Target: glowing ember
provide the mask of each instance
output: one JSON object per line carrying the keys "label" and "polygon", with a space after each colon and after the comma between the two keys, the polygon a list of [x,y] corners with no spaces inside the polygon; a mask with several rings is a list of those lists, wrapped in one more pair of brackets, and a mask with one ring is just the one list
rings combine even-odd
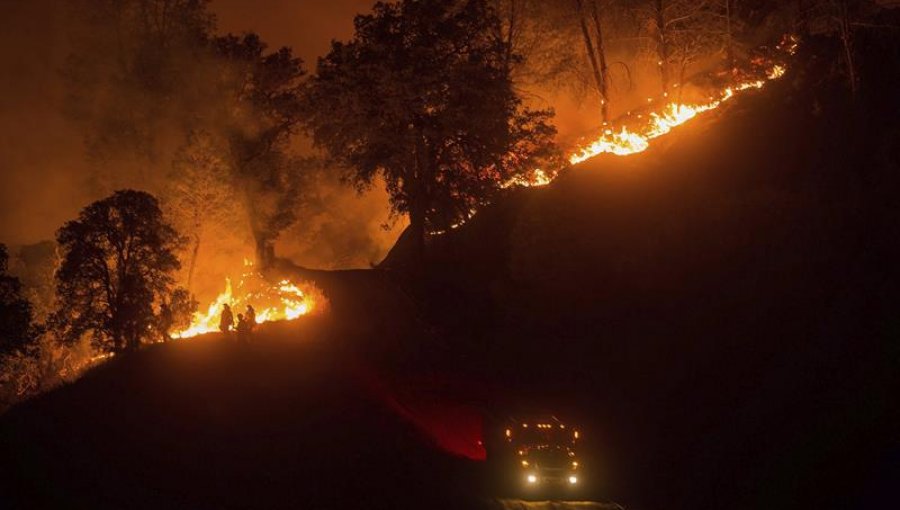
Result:
{"label": "glowing ember", "polygon": [[243,313],[247,305],[252,305],[256,311],[256,322],[261,323],[284,320],[293,320],[323,308],[327,302],[320,290],[310,283],[294,283],[285,279],[275,284],[268,283],[257,273],[250,272],[244,274],[237,285],[233,286],[231,280],[226,278],[224,291],[210,304],[206,310],[195,313],[189,328],[174,335],[177,338],[188,338],[207,333],[218,331],[220,318],[225,304],[230,304],[236,319],[238,313]]}
{"label": "glowing ember", "polygon": [[786,73],[786,68],[782,65],[774,65],[767,74],[768,79],[773,80],[781,77]]}
{"label": "glowing ember", "polygon": [[546,185],[553,181],[553,176],[550,175],[543,170],[539,168],[532,171],[530,175],[517,177],[504,184],[502,187],[506,188],[514,186],[523,187],[534,187]]}
{"label": "glowing ember", "polygon": [[[607,128],[601,136],[579,149],[569,157],[569,162],[574,165],[605,153],[609,153],[620,156],[625,156],[645,151],[650,146],[650,141],[668,133],[674,128],[687,122],[699,114],[716,108],[739,92],[749,89],[761,89],[767,80],[755,80],[746,82],[724,89],[718,99],[711,99],[709,103],[693,105],[670,103],[659,113],[652,113],[645,125],[635,131],[623,126],[618,132]],[[783,65],[774,65],[767,73],[768,80],[778,79],[784,75],[786,70]]]}

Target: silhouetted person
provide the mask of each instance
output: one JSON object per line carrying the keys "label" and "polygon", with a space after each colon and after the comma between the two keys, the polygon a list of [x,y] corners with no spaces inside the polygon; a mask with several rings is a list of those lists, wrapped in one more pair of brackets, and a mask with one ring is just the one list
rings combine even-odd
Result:
{"label": "silhouetted person", "polygon": [[236,330],[237,330],[237,338],[239,343],[248,343],[252,328],[250,324],[248,319],[244,315],[239,313],[237,317],[238,319]]}
{"label": "silhouetted person", "polygon": [[245,314],[246,321],[248,322],[248,326],[251,331],[255,329],[256,323],[256,315],[255,310],[252,306],[248,304]]}
{"label": "silhouetted person", "polygon": [[234,319],[231,308],[228,304],[224,304],[223,309],[220,320],[219,328],[221,332],[225,333],[229,332],[234,324]]}

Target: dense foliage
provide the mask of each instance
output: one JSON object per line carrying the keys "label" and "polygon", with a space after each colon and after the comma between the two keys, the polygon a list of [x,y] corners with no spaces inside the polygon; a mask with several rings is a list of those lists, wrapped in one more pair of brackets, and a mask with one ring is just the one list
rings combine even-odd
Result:
{"label": "dense foliage", "polygon": [[37,337],[37,331],[33,324],[32,304],[22,295],[23,288],[19,279],[7,273],[8,265],[8,253],[5,245],[0,243],[0,355],[7,355],[25,351],[26,347]]}
{"label": "dense foliage", "polygon": [[63,340],[73,343],[89,332],[96,347],[109,352],[120,352],[136,349],[142,342],[151,338],[153,327],[159,324],[158,308],[173,291],[173,274],[181,265],[174,253],[184,241],[164,218],[156,198],[142,191],[123,190],[90,205],[82,210],[78,218],[65,224],[58,232],[57,240],[63,253],[62,265],[56,273],[59,308],[53,317]]}
{"label": "dense foliage", "polygon": [[321,59],[309,91],[309,127],[316,144],[349,169],[346,177],[360,188],[370,187],[377,175],[385,178],[394,212],[409,215],[412,233],[420,243],[426,231],[443,230],[466,219],[475,208],[493,199],[507,182],[549,162],[552,166],[555,150],[551,140],[556,130],[548,124],[551,112],[525,109],[510,80],[510,65],[513,60],[508,42],[497,36],[500,21],[483,0],[456,2],[407,0],[395,3],[377,3],[372,14],[356,17],[354,38],[348,42],[335,42],[327,56]]}

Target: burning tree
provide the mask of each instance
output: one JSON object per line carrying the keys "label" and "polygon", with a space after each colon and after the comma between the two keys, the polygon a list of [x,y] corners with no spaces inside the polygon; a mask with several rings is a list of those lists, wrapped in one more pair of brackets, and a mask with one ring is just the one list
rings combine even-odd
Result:
{"label": "burning tree", "polygon": [[116,353],[135,349],[153,334],[153,329],[160,325],[159,308],[164,302],[181,308],[185,295],[173,295],[173,273],[181,266],[174,253],[184,241],[163,216],[156,198],[146,192],[122,190],[81,210],[78,219],[68,222],[58,231],[57,240],[63,255],[62,263],[56,274],[58,307],[52,319],[63,341],[74,343],[87,333],[91,333],[94,345],[102,351]]}
{"label": "burning tree", "polygon": [[416,260],[423,260],[425,232],[443,230],[466,219],[475,208],[491,200],[511,178],[527,174],[556,155],[552,140],[555,129],[546,123],[552,113],[525,109],[510,83],[510,43],[498,37],[500,21],[484,0],[458,2],[405,0],[397,3],[378,3],[373,14],[355,18],[356,36],[349,42],[334,42],[330,53],[320,60],[309,90],[309,127],[316,145],[348,169],[346,178],[360,189],[371,186],[377,174],[384,176],[394,212],[409,215]]}
{"label": "burning tree", "polygon": [[52,386],[77,374],[87,365],[94,354],[87,345],[61,345],[54,336],[47,331],[42,321],[45,317],[43,308],[47,299],[34,285],[43,286],[43,268],[37,269],[24,266],[23,258],[33,257],[36,252],[44,252],[47,247],[42,243],[19,249],[17,255],[17,271],[21,278],[12,276],[7,270],[9,260],[5,246],[0,243],[0,413],[9,406]]}

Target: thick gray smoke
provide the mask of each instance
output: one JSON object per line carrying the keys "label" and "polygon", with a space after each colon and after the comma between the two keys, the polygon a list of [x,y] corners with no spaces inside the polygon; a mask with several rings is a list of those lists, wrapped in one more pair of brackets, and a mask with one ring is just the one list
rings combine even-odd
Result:
{"label": "thick gray smoke", "polygon": [[[67,100],[70,84],[64,74],[69,56],[79,49],[78,27],[70,3],[51,0],[0,3],[0,68],[4,77],[0,84],[0,240],[14,247],[54,238],[55,231],[66,221],[73,219],[81,208],[121,187],[132,187],[160,194],[166,189],[166,176],[172,172],[172,161],[184,135],[179,130],[178,106],[166,110],[152,151],[133,157],[121,154],[101,160],[90,156],[86,141],[85,125],[75,122],[63,112],[73,107]],[[316,199],[300,208],[296,225],[283,232],[277,243],[278,255],[291,257],[299,265],[325,268],[366,267],[383,257],[404,225],[396,223],[391,231],[381,228],[389,219],[386,193],[377,189],[362,196],[338,183],[336,174],[325,173],[314,178]],[[370,7],[370,2],[352,0],[311,5],[305,2],[272,1],[264,9],[255,3],[221,0],[209,4],[218,21],[218,33],[256,31],[272,50],[286,44],[307,62],[307,70],[313,70],[317,56],[327,50],[332,38],[347,38],[352,31],[353,15]],[[198,295],[220,290],[223,275],[239,272],[244,258],[253,258],[253,243],[237,213],[230,224],[223,224],[203,246],[196,280]],[[102,92],[91,100],[107,101]],[[302,140],[297,140],[297,147],[308,145]]]}
{"label": "thick gray smoke", "polygon": [[86,187],[89,171],[85,161],[81,134],[61,115],[65,91],[59,72],[69,52],[66,33],[66,14],[60,2],[37,0],[32,2],[3,2],[0,6],[0,70],[4,78],[0,81],[0,174],[2,181],[0,188],[0,239],[11,245],[31,243],[52,237],[53,232],[90,200],[95,198]]}

